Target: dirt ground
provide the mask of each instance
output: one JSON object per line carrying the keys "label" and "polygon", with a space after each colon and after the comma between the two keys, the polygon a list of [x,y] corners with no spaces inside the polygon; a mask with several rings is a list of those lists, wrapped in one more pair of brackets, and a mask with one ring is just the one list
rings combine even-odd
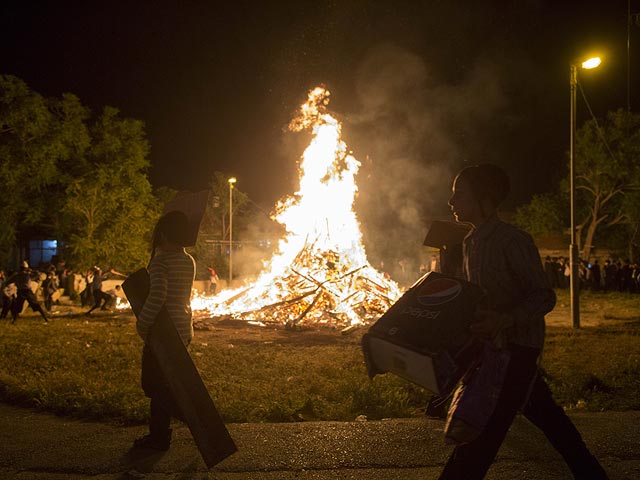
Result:
{"label": "dirt ground", "polygon": [[230,343],[237,344],[254,344],[258,343],[267,344],[273,343],[282,345],[301,346],[330,345],[360,345],[362,335],[367,332],[368,327],[364,326],[356,328],[345,334],[339,329],[327,326],[309,327],[300,327],[292,329],[276,325],[263,326],[253,325],[241,320],[222,320],[218,321],[203,319],[193,323],[199,340],[206,341],[207,338],[215,338],[218,342],[226,340]]}

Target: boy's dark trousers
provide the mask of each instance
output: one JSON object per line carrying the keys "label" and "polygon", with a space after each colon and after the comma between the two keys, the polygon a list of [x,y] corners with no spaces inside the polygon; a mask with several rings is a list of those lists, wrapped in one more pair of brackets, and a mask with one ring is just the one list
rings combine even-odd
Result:
{"label": "boy's dark trousers", "polygon": [[576,479],[583,480],[599,480],[608,478],[606,474],[598,462],[588,450],[579,433],[562,408],[555,403],[548,386],[538,371],[537,364],[539,349],[510,345],[511,359],[507,370],[503,389],[498,400],[497,406],[484,431],[475,441],[455,448],[440,477],[441,480],[469,480],[482,479],[492,463],[518,411],[525,401],[531,386],[531,392],[522,414],[544,433],[551,444],[563,457]]}

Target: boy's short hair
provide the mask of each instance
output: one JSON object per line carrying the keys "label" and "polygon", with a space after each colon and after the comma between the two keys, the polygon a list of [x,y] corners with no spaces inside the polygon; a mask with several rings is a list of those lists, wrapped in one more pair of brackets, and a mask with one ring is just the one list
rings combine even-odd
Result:
{"label": "boy's short hair", "polygon": [[502,168],[492,164],[481,164],[467,167],[460,171],[457,178],[464,178],[470,186],[477,200],[480,201],[486,199],[490,200],[495,207],[499,206],[506,198],[510,190],[510,181],[508,176]]}

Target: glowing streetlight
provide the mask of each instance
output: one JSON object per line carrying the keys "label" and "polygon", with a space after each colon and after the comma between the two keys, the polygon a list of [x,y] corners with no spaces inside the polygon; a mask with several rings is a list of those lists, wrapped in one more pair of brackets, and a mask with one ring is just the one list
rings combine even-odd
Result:
{"label": "glowing streetlight", "polygon": [[229,187],[229,287],[231,287],[232,278],[233,274],[232,252],[233,244],[233,208],[232,204],[233,200],[233,191],[234,185],[237,180],[234,176],[228,179]]}
{"label": "glowing streetlight", "polygon": [[[576,122],[576,88],[578,81],[577,66],[573,62],[570,67],[570,173],[570,201],[571,241],[569,254],[570,258],[570,300],[573,328],[580,328],[579,293],[578,262],[578,254],[576,242],[575,196],[575,158],[574,154]],[[600,57],[592,57],[580,64],[583,69],[590,69],[598,67],[601,62]]]}
{"label": "glowing streetlight", "polygon": [[599,57],[592,57],[594,58],[590,58],[582,63],[581,65],[583,69],[592,69],[598,67],[601,63],[601,58]]}

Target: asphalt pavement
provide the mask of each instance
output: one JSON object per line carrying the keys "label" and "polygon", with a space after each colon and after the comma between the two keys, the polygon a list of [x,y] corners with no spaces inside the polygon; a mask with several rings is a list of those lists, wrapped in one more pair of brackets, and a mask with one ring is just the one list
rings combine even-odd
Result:
{"label": "asphalt pavement", "polygon": [[[451,449],[443,440],[443,421],[428,419],[398,419],[377,421],[288,423],[284,424],[232,424],[228,426],[239,451],[209,471],[205,467],[187,427],[179,423],[174,424],[174,440],[169,451],[156,453],[130,451],[132,440],[145,433],[145,426],[124,427],[117,425],[69,419],[21,408],[0,404],[0,479],[37,480],[82,479],[151,479],[292,480],[346,479],[361,480],[428,480],[437,478]],[[600,413],[576,413],[571,415],[593,453],[599,458],[613,480],[640,480],[640,412],[604,412]],[[488,475],[488,480],[569,479],[571,475],[561,459],[547,443],[543,435],[522,418],[518,418]]]}

